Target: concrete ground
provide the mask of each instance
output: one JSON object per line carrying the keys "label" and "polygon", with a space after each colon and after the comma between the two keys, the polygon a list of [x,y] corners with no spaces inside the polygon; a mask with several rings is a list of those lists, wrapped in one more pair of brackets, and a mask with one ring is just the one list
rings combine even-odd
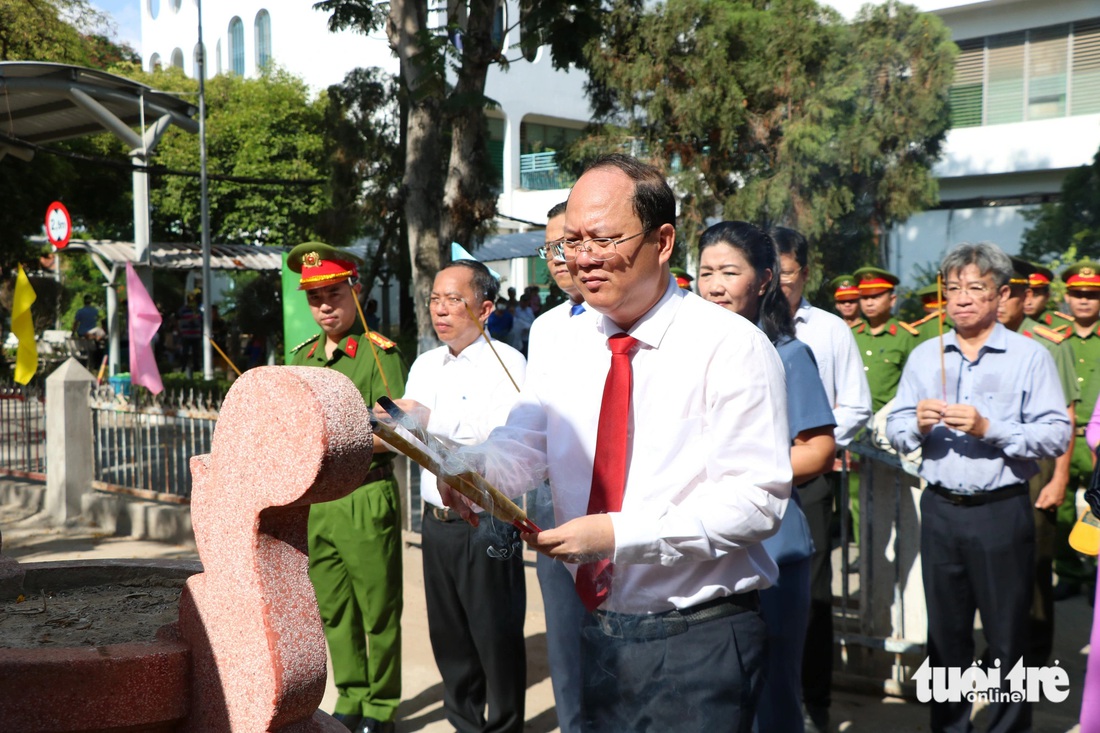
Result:
{"label": "concrete ground", "polygon": [[[132,558],[198,559],[194,547],[107,536],[93,528],[79,526],[59,529],[51,526],[31,508],[0,503],[0,531],[3,535],[3,555],[22,561],[45,561],[67,559]],[[405,553],[405,593],[403,667],[404,700],[399,709],[398,733],[444,733],[452,730],[443,716],[441,683],[433,659],[428,638],[418,534],[407,534]],[[1058,634],[1055,657],[1070,672],[1071,696],[1061,704],[1045,702],[1035,706],[1035,733],[1063,733],[1076,730],[1092,614],[1084,597],[1078,596],[1057,605]],[[852,733],[921,733],[929,730],[927,708],[914,701],[836,691],[832,713],[834,730]],[[548,733],[558,730],[546,658],[545,621],[533,560],[527,566],[528,600],[526,626],[528,665],[528,688],[525,732]],[[331,710],[336,691],[330,685],[321,708]],[[982,711],[976,713],[977,728],[984,729]]]}

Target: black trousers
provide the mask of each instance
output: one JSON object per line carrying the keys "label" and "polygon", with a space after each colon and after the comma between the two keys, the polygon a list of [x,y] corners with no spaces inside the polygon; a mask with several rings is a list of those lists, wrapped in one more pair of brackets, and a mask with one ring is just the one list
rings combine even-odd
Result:
{"label": "black trousers", "polygon": [[526,588],[518,537],[514,527],[482,515],[479,529],[460,521],[439,521],[428,511],[423,522],[423,565],[427,613],[432,650],[444,685],[444,710],[449,723],[460,733],[522,733],[525,718],[526,658],[523,628],[526,608]]}
{"label": "black trousers", "polygon": [[[827,478],[823,475],[798,488],[815,549],[811,558],[810,579],[810,611],[803,656],[802,675],[803,699],[807,707],[826,711],[831,703],[831,689],[833,666],[833,631],[831,542],[830,529],[834,511],[834,492]],[[847,487],[842,487],[841,498],[847,500]]]}
{"label": "black trousers", "polygon": [[669,637],[641,640],[606,635],[593,614],[588,614],[582,632],[582,663],[584,682],[582,697],[583,730],[587,733],[629,733],[645,731],[666,731],[672,733],[749,733],[752,729],[756,706],[763,683],[767,638],[766,625],[759,611],[746,611],[689,627],[684,633]]}
{"label": "black trousers", "polygon": [[[927,489],[921,499],[921,544],[922,572],[928,612],[928,647],[930,666],[968,668],[976,657],[973,639],[975,609],[980,614],[988,651],[983,656],[989,666],[1000,660],[1002,679],[1028,651],[1029,614],[1034,583],[1035,545],[1035,523],[1028,494],[976,506],[960,506]],[[989,704],[991,733],[1031,730],[1031,704],[1026,702],[994,702]],[[958,702],[931,703],[931,731],[947,733],[970,732],[971,703],[965,700]]]}

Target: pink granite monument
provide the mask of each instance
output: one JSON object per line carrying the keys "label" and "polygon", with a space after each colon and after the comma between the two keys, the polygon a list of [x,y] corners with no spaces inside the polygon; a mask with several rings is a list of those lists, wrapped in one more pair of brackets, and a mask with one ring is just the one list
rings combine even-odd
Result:
{"label": "pink granite monument", "polygon": [[368,410],[352,381],[334,371],[301,367],[266,367],[249,371],[235,382],[222,407],[209,455],[193,457],[192,520],[204,571],[189,577],[179,602],[179,623],[161,629],[157,642],[49,650],[0,649],[0,728],[17,722],[19,731],[187,731],[195,733],[340,732],[345,728],[318,709],[326,684],[326,648],[313,590],[307,575],[306,532],[309,504],[340,498],[358,487],[369,468],[373,447]]}

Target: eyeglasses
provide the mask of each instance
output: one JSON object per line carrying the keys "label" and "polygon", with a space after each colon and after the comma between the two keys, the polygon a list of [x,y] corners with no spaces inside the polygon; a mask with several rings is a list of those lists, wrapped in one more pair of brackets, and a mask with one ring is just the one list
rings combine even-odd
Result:
{"label": "eyeglasses", "polygon": [[552,242],[548,246],[554,256],[563,258],[567,261],[575,261],[581,252],[587,252],[591,260],[595,262],[603,262],[611,260],[617,253],[617,245],[635,238],[647,235],[651,230],[647,229],[635,234],[620,239],[604,238],[593,238],[585,240],[575,240],[563,239]]}
{"label": "eyeglasses", "polygon": [[559,244],[561,240],[557,240],[546,243],[546,245],[538,247],[536,251],[538,257],[549,260],[552,259],[561,259],[561,256],[558,250]]}
{"label": "eyeglasses", "polygon": [[994,292],[993,288],[987,284],[978,282],[964,286],[956,283],[949,284],[945,287],[944,291],[946,298],[951,299],[958,298],[962,293],[966,293],[975,299],[986,299],[990,294]]}
{"label": "eyeglasses", "polygon": [[449,296],[443,297],[435,296],[431,296],[429,301],[430,308],[434,309],[439,307],[442,304],[447,311],[453,311],[463,309],[466,303],[465,299],[455,296]]}
{"label": "eyeglasses", "polygon": [[793,271],[785,271],[781,270],[779,274],[779,279],[781,283],[791,283],[798,279],[803,271],[803,267]]}

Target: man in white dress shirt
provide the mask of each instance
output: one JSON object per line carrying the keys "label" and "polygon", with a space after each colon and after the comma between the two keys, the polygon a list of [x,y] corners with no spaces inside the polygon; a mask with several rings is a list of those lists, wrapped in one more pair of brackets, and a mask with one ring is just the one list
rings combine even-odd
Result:
{"label": "man in white dress shirt", "polygon": [[[430,640],[444,686],[444,711],[449,723],[460,733],[521,733],[525,721],[526,663],[523,629],[526,604],[525,581],[517,532],[512,526],[487,516],[479,532],[442,504],[433,474],[422,470],[420,491],[426,505],[422,524],[424,580]],[[493,428],[503,424],[518,394],[512,382],[523,385],[526,361],[518,351],[500,342],[486,343],[470,311],[483,325],[494,307],[499,285],[484,265],[468,259],[448,263],[435,277],[430,304],[433,326],[443,346],[420,355],[410,368],[403,405],[437,437],[455,444],[473,444],[485,440]],[[493,347],[507,369],[494,356]]]}
{"label": "man in white dress shirt", "polygon": [[[759,542],[776,531],[789,498],[791,473],[783,366],[766,336],[755,325],[680,288],[668,272],[675,240],[675,198],[661,172],[624,154],[602,157],[579,178],[570,195],[561,252],[592,314],[528,381],[506,424],[470,454],[480,454],[491,482],[513,495],[533,475],[550,476],[558,527],[523,537],[534,549],[575,566],[579,593],[594,609],[585,619],[582,644],[584,730],[620,733],[633,730],[750,731],[763,673],[765,627],[759,612],[758,590],[773,584],[777,567]],[[608,376],[614,376],[611,348],[627,356],[632,380],[624,433],[625,478],[618,491],[618,508],[591,513],[592,500],[604,492],[595,479],[619,448],[602,447]],[[444,501],[476,521],[460,495],[443,485]]]}
{"label": "man in white dress shirt", "polygon": [[[778,226],[769,231],[780,252],[780,283],[792,310],[797,338],[807,344],[813,352],[826,393],[832,403],[836,424],[834,436],[838,448],[843,449],[866,426],[872,415],[872,400],[862,361],[850,328],[841,318],[809,304],[803,293],[809,274],[807,241],[800,232]],[[811,612],[803,659],[803,696],[806,709],[806,732],[828,731],[833,659],[831,532],[834,495],[838,489],[842,500],[848,497],[848,486],[840,487],[839,472],[834,472],[818,478],[798,488],[815,547],[811,570]]]}
{"label": "man in white dress shirt", "polygon": [[[540,553],[536,559],[537,570],[546,618],[547,653],[560,733],[578,733],[582,732],[580,703],[581,699],[580,632],[586,611],[574,589],[572,576],[562,563]],[[540,368],[554,352],[571,349],[570,333],[591,314],[586,308],[564,258],[556,256],[554,244],[564,236],[566,201],[549,209],[544,246],[539,249],[539,254],[546,262],[549,274],[569,299],[538,316],[531,327],[528,351],[528,374]],[[556,526],[550,487],[546,482],[535,492],[534,501],[529,503],[532,520],[543,529],[550,529]]]}

